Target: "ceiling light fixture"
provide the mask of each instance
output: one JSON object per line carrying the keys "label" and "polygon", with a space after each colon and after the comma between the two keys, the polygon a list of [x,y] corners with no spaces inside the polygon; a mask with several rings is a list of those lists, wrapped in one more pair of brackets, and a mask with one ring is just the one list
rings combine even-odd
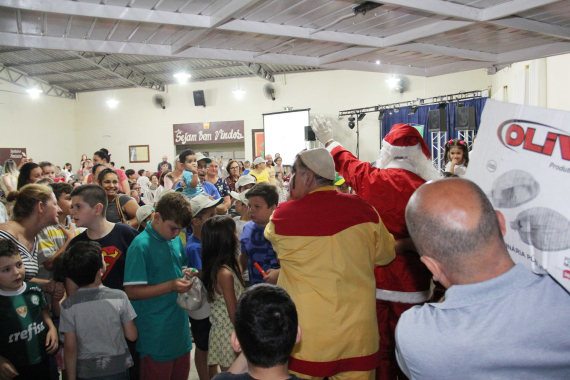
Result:
{"label": "ceiling light fixture", "polygon": [[362,114],[359,114],[357,119],[359,120],[357,121],[362,121],[366,115],[365,113],[360,113]]}
{"label": "ceiling light fixture", "polygon": [[179,83],[183,83],[187,82],[191,75],[187,73],[181,72],[182,73],[177,73],[172,76],[177,79]]}
{"label": "ceiling light fixture", "polygon": [[378,65],[380,65],[381,61],[380,60],[376,60],[375,64],[376,63]]}
{"label": "ceiling light fixture", "polygon": [[43,91],[34,87],[31,88],[26,90],[26,91],[31,97],[32,98],[38,98],[39,96]]}
{"label": "ceiling light fixture", "polygon": [[378,120],[383,120],[386,114],[386,110],[380,110],[379,113]]}
{"label": "ceiling light fixture", "polygon": [[408,115],[413,115],[417,112],[419,107],[416,105],[412,105],[410,108]]}
{"label": "ceiling light fixture", "polygon": [[245,95],[246,91],[238,87],[238,88],[232,91],[232,92],[236,98],[241,99]]}
{"label": "ceiling light fixture", "polygon": [[106,102],[109,107],[111,108],[115,108],[119,102],[118,101],[114,99],[111,99]]}

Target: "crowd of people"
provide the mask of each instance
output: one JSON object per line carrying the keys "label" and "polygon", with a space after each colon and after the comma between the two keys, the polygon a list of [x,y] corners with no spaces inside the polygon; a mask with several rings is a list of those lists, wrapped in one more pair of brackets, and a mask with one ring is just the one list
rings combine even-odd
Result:
{"label": "crowd of people", "polygon": [[342,380],[568,378],[570,374],[570,340],[564,332],[570,313],[569,294],[547,275],[536,275],[512,261],[503,240],[505,221],[476,184],[461,178],[468,170],[469,146],[457,138],[446,143],[443,174],[432,166],[429,147],[416,129],[406,124],[395,124],[383,141],[379,159],[375,163],[362,162],[334,139],[330,122],[320,116],[310,123],[323,147],[299,152],[291,167],[284,167],[279,153],[244,161],[214,159],[187,148],[170,163],[165,155],[155,171],[116,168],[107,149],[97,150],[91,160],[83,154],[77,174],[67,162],[62,169],[50,162],[5,162],[0,180],[0,312],[0,379],[60,379],[60,372],[65,379],[189,379],[192,350],[195,344],[194,361],[199,380],[328,378]]}

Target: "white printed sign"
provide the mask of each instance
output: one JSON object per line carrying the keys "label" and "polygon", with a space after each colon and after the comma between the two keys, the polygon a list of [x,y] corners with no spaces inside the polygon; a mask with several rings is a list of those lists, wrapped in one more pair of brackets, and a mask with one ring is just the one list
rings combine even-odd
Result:
{"label": "white printed sign", "polygon": [[506,221],[507,232],[504,238],[509,252],[515,263],[523,263],[536,273],[548,273],[564,287],[570,291],[570,199],[567,194],[570,187],[570,112],[518,105],[488,100],[484,109],[472,159],[469,164],[466,177],[479,185],[490,199],[495,209],[502,213]]}

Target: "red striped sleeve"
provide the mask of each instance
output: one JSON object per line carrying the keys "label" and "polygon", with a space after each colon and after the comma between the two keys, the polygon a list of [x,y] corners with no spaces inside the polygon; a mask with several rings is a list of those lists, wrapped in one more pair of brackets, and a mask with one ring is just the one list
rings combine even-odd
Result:
{"label": "red striped sleeve", "polygon": [[345,194],[332,190],[313,192],[298,200],[281,203],[273,214],[272,221],[275,227],[275,233],[284,236],[331,236],[351,227],[365,223],[379,223],[379,217],[373,207],[357,195]]}

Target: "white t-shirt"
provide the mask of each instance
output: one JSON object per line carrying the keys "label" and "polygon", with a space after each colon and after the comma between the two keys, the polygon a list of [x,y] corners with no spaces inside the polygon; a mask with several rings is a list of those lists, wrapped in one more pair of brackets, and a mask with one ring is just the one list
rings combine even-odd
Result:
{"label": "white t-shirt", "polygon": [[[466,173],[467,167],[462,164],[458,165],[455,165],[454,170],[454,174],[455,174],[461,177],[465,175]],[[448,162],[445,167],[445,172],[451,172],[451,162]]]}

